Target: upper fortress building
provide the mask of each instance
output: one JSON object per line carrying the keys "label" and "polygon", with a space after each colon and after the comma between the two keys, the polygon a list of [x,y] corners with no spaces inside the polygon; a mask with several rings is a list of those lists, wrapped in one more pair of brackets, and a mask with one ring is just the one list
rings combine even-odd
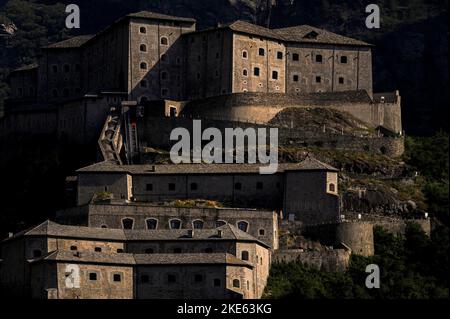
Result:
{"label": "upper fortress building", "polygon": [[371,45],[366,43],[306,25],[280,29],[269,29],[242,21],[238,21],[215,28],[197,31],[195,19],[170,16],[148,12],[140,12],[127,15],[97,34],[79,36],[45,47],[38,64],[16,70],[10,78],[13,87],[12,98],[42,101],[59,101],[81,97],[89,93],[104,91],[126,94],[126,98],[132,100],[146,99],[151,100],[167,99],[176,100],[188,100],[241,92],[281,93],[332,92],[355,90],[365,90],[372,97],[372,78]]}

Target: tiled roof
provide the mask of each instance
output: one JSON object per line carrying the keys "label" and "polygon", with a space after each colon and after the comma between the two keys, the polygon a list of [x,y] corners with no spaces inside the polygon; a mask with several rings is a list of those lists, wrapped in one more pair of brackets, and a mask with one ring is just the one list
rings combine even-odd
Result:
{"label": "tiled roof", "polygon": [[335,171],[337,172],[338,170],[330,165],[329,165],[318,160],[308,155],[304,161],[303,161],[299,164],[300,168],[298,169],[303,170],[301,169],[310,170],[318,170]]}
{"label": "tiled roof", "polygon": [[[165,241],[188,240],[229,240],[257,242],[266,247],[270,247],[249,234],[238,229],[232,225],[227,224],[215,229],[194,229],[192,237],[189,237],[187,229],[166,230],[128,230],[118,229],[63,225],[47,220],[37,226],[25,231],[18,233],[12,237],[5,239],[6,241],[23,236],[47,236],[68,238],[91,239],[118,241]],[[218,236],[219,230],[221,230],[221,237]]]}
{"label": "tiled roof", "polygon": [[304,43],[331,44],[357,46],[372,46],[372,45],[362,41],[340,35],[332,32],[307,25],[303,25],[278,29],[271,29],[267,28],[241,20],[236,21],[216,28],[214,28],[191,32],[192,33],[198,33],[212,31],[220,29],[231,29],[232,31],[275,40],[287,42]]}
{"label": "tiled roof", "polygon": [[94,37],[94,35],[79,35],[81,36],[76,36],[72,38],[66,40],[51,44],[43,48],[50,49],[57,49],[76,48],[81,47],[81,46]]}
{"label": "tiled roof", "polygon": [[125,253],[115,254],[88,252],[59,251],[57,250],[37,259],[30,261],[33,263],[44,261],[55,261],[75,263],[90,263],[109,264],[129,266],[138,265],[184,265],[191,264],[196,265],[203,264],[207,265],[216,264],[223,265],[227,264],[234,265],[238,265],[252,268],[253,266],[249,263],[239,259],[232,255],[227,253],[208,253],[158,254],[129,254]]}
{"label": "tiled roof", "polygon": [[[149,165],[115,165],[109,162],[100,162],[77,170],[78,173],[126,173],[134,175],[145,174],[153,174],[157,175],[172,174],[246,174],[252,173],[251,174],[259,173],[259,168],[264,164],[195,164]],[[303,162],[299,163],[282,163],[278,164],[278,172],[280,173],[289,170],[316,170],[320,169],[336,171],[337,169],[331,166],[325,165],[320,168],[316,165],[309,165],[311,162]]]}
{"label": "tiled roof", "polygon": [[307,25],[300,25],[286,28],[276,29],[271,30],[281,37],[284,41],[291,42],[307,43],[330,44],[348,45],[367,46],[371,46],[371,44],[358,40],[340,35],[332,32]]}
{"label": "tiled roof", "polygon": [[18,68],[11,71],[11,73],[16,72],[27,71],[35,69],[37,69],[39,65],[37,63],[33,63],[33,64],[26,65]]}
{"label": "tiled roof", "polygon": [[139,11],[141,12],[132,13],[127,15],[127,17],[136,18],[153,19],[158,20],[175,21],[190,22],[195,23],[196,21],[195,19],[191,18],[174,16],[157,13],[148,11]]}

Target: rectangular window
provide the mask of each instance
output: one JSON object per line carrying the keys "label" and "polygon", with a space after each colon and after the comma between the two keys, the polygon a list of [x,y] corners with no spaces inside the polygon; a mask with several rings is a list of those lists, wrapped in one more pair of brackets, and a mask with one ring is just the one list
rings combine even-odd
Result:
{"label": "rectangular window", "polygon": [[278,80],[278,72],[276,71],[272,71],[272,79],[276,80],[277,78]]}
{"label": "rectangular window", "polygon": [[294,82],[298,82],[299,80],[299,76],[297,75],[293,75],[293,80]]}
{"label": "rectangular window", "polygon": [[299,54],[297,53],[293,53],[292,58],[293,61],[299,61]]}
{"label": "rectangular window", "polygon": [[96,281],[97,279],[97,273],[93,272],[89,273],[89,280],[92,281]]}
{"label": "rectangular window", "polygon": [[341,63],[346,64],[348,61],[347,56],[341,56],[340,61]]}
{"label": "rectangular window", "polygon": [[278,51],[277,54],[277,59],[278,59],[282,60],[283,58],[283,53],[280,51]]}
{"label": "rectangular window", "polygon": [[317,83],[321,83],[321,76],[316,76],[316,80],[315,78],[316,82]]}
{"label": "rectangular window", "polygon": [[146,191],[153,191],[153,184],[146,184]]}
{"label": "rectangular window", "polygon": [[169,191],[175,191],[175,183],[169,183],[168,186]]}
{"label": "rectangular window", "polygon": [[113,281],[116,282],[121,282],[121,274],[114,274],[113,277]]}
{"label": "rectangular window", "polygon": [[344,78],[343,77],[339,77],[339,84],[344,84]]}
{"label": "rectangular window", "polygon": [[322,55],[318,54],[319,55],[316,55],[315,59],[317,63],[322,63],[323,59]]}
{"label": "rectangular window", "polygon": [[254,70],[254,76],[259,76],[260,74],[260,69],[257,67],[255,67]]}

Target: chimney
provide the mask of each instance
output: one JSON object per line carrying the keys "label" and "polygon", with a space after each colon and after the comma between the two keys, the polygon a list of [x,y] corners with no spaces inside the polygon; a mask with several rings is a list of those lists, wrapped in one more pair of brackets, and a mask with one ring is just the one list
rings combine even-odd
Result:
{"label": "chimney", "polygon": [[188,232],[188,236],[189,238],[193,238],[194,236],[194,230],[193,229],[189,229]]}
{"label": "chimney", "polygon": [[222,238],[223,233],[221,232],[223,232],[220,228],[218,231],[218,238]]}

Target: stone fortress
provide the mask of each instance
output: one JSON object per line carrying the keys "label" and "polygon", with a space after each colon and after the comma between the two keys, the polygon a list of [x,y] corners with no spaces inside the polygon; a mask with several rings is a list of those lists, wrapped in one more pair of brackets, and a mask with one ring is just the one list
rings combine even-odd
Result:
{"label": "stone fortress", "polygon": [[[10,134],[31,132],[57,135],[79,143],[98,144],[99,161],[78,171],[68,179],[68,188],[73,190],[75,207],[57,212],[56,219],[11,236],[1,243],[0,284],[10,294],[41,298],[258,298],[262,296],[272,262],[298,261],[331,271],[345,271],[351,253],[369,256],[374,253],[372,223],[359,220],[347,221],[341,216],[338,189],[338,170],[309,156],[302,163],[280,164],[274,175],[261,175],[256,164],[147,164],[143,158],[144,148],[168,146],[170,129],[177,127],[192,129],[192,119],[199,118],[216,128],[236,127],[271,126],[271,120],[288,108],[327,108],[348,114],[378,133],[373,136],[359,136],[333,132],[334,147],[352,148],[369,145],[372,151],[397,156],[403,151],[400,97],[399,92],[375,94],[372,89],[372,45],[309,26],[269,29],[241,21],[197,32],[195,20],[147,12],[140,12],[123,17],[96,35],[79,36],[45,47],[38,63],[15,70],[9,76],[12,94],[6,105],[6,116],[0,119],[0,138],[7,138]],[[298,143],[315,140],[307,132],[292,125],[280,128],[281,140]],[[303,236],[295,249],[286,249],[281,233],[289,229]],[[229,207],[205,207],[209,201],[217,201]],[[324,132],[320,137],[329,140],[330,136]]]}

